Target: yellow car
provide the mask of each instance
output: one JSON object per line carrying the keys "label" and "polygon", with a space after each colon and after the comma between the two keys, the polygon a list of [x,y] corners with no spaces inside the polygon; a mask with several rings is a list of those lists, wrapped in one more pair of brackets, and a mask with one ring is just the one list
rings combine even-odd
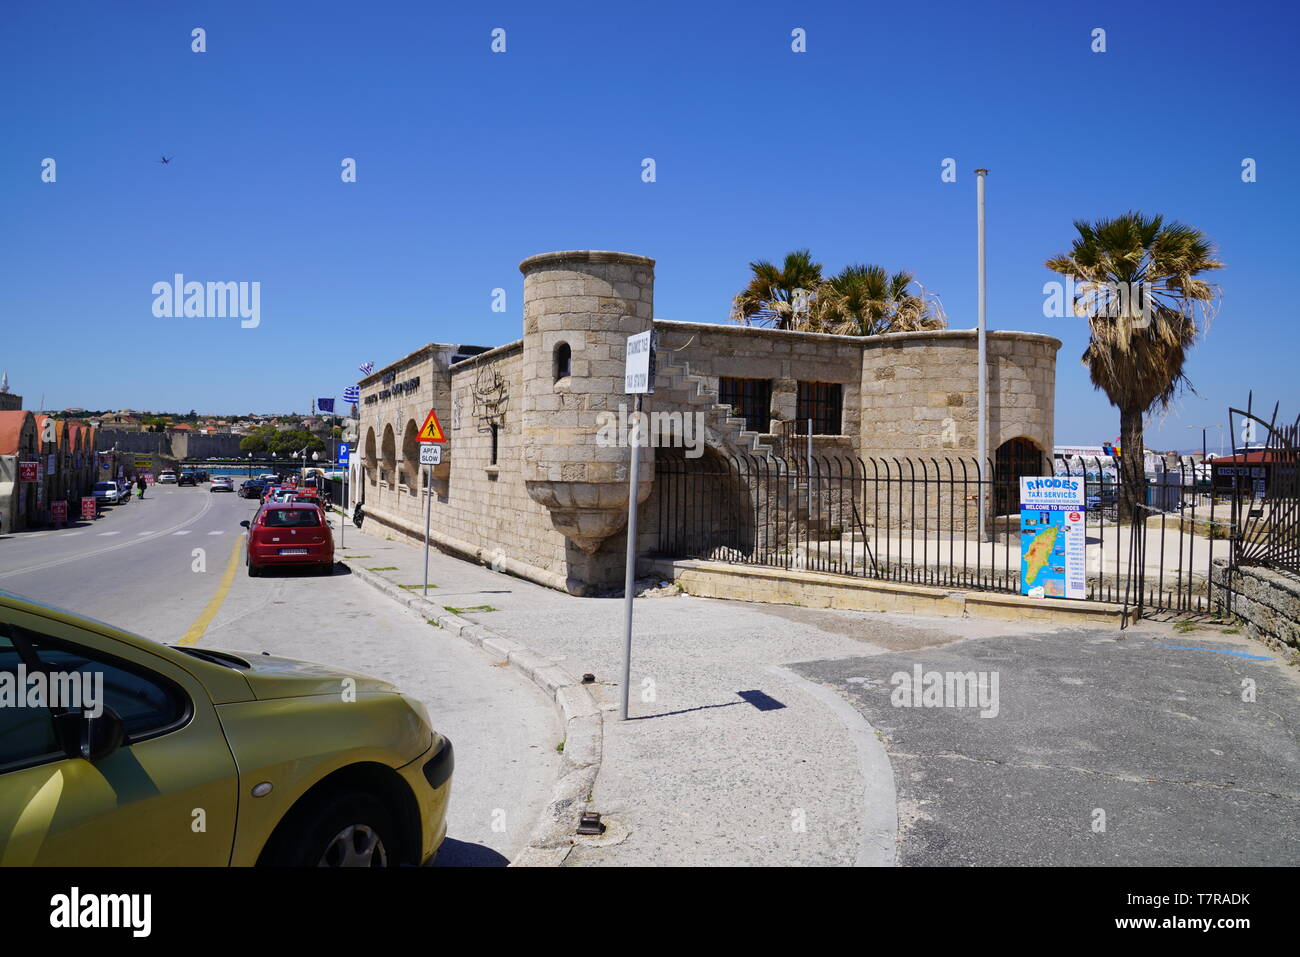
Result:
{"label": "yellow car", "polygon": [[0,865],[169,865],[390,866],[428,862],[442,844],[454,761],[452,743],[432,729],[424,706],[383,681],[314,664],[270,656],[163,645],[102,623],[0,591]]}

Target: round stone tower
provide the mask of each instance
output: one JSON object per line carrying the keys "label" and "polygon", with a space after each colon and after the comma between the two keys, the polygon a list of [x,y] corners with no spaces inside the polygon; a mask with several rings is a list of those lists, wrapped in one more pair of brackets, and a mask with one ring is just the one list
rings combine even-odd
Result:
{"label": "round stone tower", "polygon": [[[627,518],[629,449],[625,440],[630,423],[620,419],[620,405],[631,417],[635,399],[624,394],[624,361],[627,336],[651,329],[653,314],[654,259],[619,252],[581,250],[545,253],[528,258],[519,265],[524,276],[522,438],[524,480],[530,498],[549,509],[553,525],[584,553],[593,554],[604,540],[624,527]],[[638,501],[648,498],[654,481],[652,450],[641,448]]]}

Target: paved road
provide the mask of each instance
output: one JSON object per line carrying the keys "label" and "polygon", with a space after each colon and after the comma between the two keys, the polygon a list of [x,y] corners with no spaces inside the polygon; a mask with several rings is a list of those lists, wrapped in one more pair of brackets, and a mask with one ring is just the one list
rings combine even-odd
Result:
{"label": "paved road", "polygon": [[[844,696],[883,737],[893,767],[899,806],[899,863],[906,865],[1295,865],[1300,863],[1300,681],[1263,646],[1208,627],[1199,632],[1064,630],[1052,633],[988,636],[916,651],[801,663],[792,669]],[[943,706],[912,706],[895,674],[914,675],[918,664],[923,674],[972,673],[998,676],[997,709]],[[1248,682],[1254,683],[1254,702],[1242,701]]]}
{"label": "paved road", "polygon": [[[0,588],[73,610],[168,643],[195,636],[200,646],[277,654],[332,664],[390,680],[427,705],[435,725],[455,742],[457,761],[447,840],[437,864],[504,864],[527,842],[530,827],[549,795],[559,764],[555,748],[561,737],[552,704],[540,690],[513,670],[496,667],[491,657],[423,622],[340,569],[329,578],[289,570],[251,579],[244,574],[241,520],[251,517],[257,503],[200,488],[153,487],[139,500],[107,509],[95,523],[80,523],[69,530],[0,536]],[[214,602],[233,560],[235,576],[221,601]],[[200,635],[195,625],[207,611],[212,618]]]}

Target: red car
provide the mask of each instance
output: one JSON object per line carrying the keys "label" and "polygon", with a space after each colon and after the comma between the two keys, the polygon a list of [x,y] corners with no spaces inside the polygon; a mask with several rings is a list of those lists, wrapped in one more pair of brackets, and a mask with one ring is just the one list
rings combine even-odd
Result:
{"label": "red car", "polygon": [[247,567],[249,577],[256,577],[267,567],[290,565],[306,565],[315,567],[324,575],[332,574],[334,563],[334,546],[331,529],[322,509],[313,503],[294,502],[290,503],[272,503],[262,506],[252,521],[240,522],[248,530]]}

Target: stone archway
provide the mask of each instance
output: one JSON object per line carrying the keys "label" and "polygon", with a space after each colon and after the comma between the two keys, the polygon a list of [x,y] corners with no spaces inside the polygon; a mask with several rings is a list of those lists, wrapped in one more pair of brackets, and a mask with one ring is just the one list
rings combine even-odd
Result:
{"label": "stone archway", "polygon": [[993,516],[1016,515],[1019,510],[1019,481],[1022,476],[1052,475],[1050,462],[1044,462],[1044,451],[1031,439],[1021,436],[1004,441],[995,451],[993,466]]}
{"label": "stone archway", "polygon": [[391,486],[395,485],[397,480],[396,469],[396,452],[394,431],[391,425],[386,425],[384,429],[381,448],[381,456],[379,472],[379,479],[381,483],[387,483]]}
{"label": "stone archway", "polygon": [[420,467],[419,460],[419,444],[417,440],[419,429],[419,425],[413,420],[408,420],[404,430],[402,446],[402,467],[401,484],[406,485],[412,494],[417,494],[418,488]]}
{"label": "stone archway", "polygon": [[370,485],[375,485],[377,480],[377,464],[376,441],[374,428],[370,427],[367,431],[363,453],[363,466]]}

